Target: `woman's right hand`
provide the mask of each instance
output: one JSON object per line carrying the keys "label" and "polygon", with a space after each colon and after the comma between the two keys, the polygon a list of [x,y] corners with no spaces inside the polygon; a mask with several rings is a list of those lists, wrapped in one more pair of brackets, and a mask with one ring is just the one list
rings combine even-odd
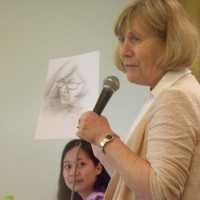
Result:
{"label": "woman's right hand", "polygon": [[78,130],[76,134],[77,136],[86,141],[92,144],[97,145],[99,146],[100,142],[104,139],[107,134],[114,134],[114,133],[111,129],[108,121],[106,117],[102,116],[100,116],[94,112],[90,111],[88,112],[86,112],[80,117],[78,126],[79,126]]}

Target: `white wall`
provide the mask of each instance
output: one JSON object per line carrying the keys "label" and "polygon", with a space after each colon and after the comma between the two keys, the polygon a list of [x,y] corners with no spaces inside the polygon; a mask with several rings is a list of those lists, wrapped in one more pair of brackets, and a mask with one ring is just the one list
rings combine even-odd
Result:
{"label": "white wall", "polygon": [[99,79],[101,87],[105,77],[109,75],[116,75],[120,81],[121,87],[113,96],[102,114],[107,116],[114,131],[124,139],[129,127],[139,111],[150,88],[140,86],[132,85],[126,80],[126,76],[115,68],[112,62],[112,55],[117,40],[113,33],[113,24],[118,14],[131,0],[52,0],[0,0],[0,17],[1,21],[0,26],[0,200],[6,195],[14,195],[14,200],[38,200],[43,199],[54,200],[56,194],[60,160],[62,149],[68,140],[34,140],[34,137],[42,101],[46,78],[48,64],[49,60],[59,58],[73,56],[97,50],[101,50],[100,69],[100,75]]}

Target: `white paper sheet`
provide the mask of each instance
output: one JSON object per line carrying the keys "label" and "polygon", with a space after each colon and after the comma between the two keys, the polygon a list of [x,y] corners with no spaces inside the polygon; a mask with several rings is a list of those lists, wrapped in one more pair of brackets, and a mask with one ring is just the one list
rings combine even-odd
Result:
{"label": "white paper sheet", "polygon": [[97,51],[92,52],[76,56],[50,60],[49,63],[46,84],[44,95],[43,103],[39,117],[38,123],[35,135],[35,139],[51,139],[72,138],[76,138],[76,129],[78,122],[78,120],[82,113],[86,111],[93,110],[95,104],[97,100],[99,93],[99,67],[100,53],[101,52]]}

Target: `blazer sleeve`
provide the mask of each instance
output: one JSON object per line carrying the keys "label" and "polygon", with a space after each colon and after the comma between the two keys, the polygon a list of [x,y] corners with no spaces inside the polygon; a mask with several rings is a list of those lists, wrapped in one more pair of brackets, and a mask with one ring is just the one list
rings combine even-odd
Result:
{"label": "blazer sleeve", "polygon": [[187,90],[170,88],[163,91],[154,102],[151,108],[148,120],[147,155],[146,159],[151,164],[150,183],[154,200],[168,199],[173,200],[179,199],[184,190],[184,186],[187,180],[188,175],[193,152],[197,138],[197,134],[199,125],[199,104],[194,94]]}

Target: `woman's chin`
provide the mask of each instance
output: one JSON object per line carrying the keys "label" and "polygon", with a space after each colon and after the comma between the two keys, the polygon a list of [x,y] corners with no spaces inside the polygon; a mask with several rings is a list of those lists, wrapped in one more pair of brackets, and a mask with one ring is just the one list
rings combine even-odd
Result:
{"label": "woman's chin", "polygon": [[131,83],[136,83],[136,78],[134,74],[127,73],[127,80]]}

